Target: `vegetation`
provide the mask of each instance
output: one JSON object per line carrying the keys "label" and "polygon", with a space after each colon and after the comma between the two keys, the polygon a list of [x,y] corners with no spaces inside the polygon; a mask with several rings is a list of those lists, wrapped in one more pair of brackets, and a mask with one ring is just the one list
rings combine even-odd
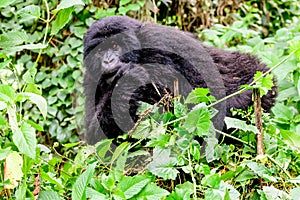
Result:
{"label": "vegetation", "polygon": [[[184,199],[299,199],[300,193],[300,39],[300,6],[297,0],[245,1],[178,1],[159,0],[155,1],[125,0],[116,1],[66,0],[0,0],[0,164],[1,172],[0,195],[1,199],[133,199]],[[214,112],[210,105],[213,100],[206,89],[196,89],[185,99],[179,97],[173,100],[174,112],[159,113],[159,106],[143,105],[139,112],[149,114],[140,122],[134,131],[135,143],[123,142],[116,148],[111,148],[112,140],[102,140],[94,146],[90,146],[81,141],[84,133],[83,124],[83,105],[84,101],[82,83],[84,70],[82,66],[83,52],[83,36],[87,29],[95,20],[110,15],[127,15],[144,20],[151,20],[163,24],[175,26],[181,29],[195,32],[204,43],[222,48],[238,50],[258,55],[274,72],[279,90],[277,101],[270,114],[263,112],[263,126],[265,150],[264,156],[257,156],[255,135],[257,131],[252,107],[247,111],[233,111],[241,120],[226,118],[225,123],[235,131],[229,135],[222,132],[225,141],[219,141],[210,134],[211,118]],[[269,89],[271,77],[267,77],[256,82],[255,87],[263,91]],[[202,140],[209,144],[205,148],[200,146]],[[190,104],[196,105],[190,110]]]}

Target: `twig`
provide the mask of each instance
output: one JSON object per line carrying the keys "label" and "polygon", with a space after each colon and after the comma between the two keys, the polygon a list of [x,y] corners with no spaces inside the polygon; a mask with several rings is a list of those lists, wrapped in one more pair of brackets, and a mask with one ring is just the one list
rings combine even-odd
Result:
{"label": "twig", "polygon": [[150,108],[147,109],[142,113],[132,129],[130,130],[129,135],[131,137],[139,124],[140,124],[143,118],[148,115],[151,111],[165,100],[168,98],[170,98],[170,94],[168,93],[166,94],[156,103]]}

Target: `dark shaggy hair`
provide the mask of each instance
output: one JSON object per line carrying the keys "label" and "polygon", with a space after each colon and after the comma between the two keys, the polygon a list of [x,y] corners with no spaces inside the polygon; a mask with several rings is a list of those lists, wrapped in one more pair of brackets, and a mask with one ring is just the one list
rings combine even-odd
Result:
{"label": "dark shaggy hair", "polygon": [[[256,56],[235,51],[227,51],[205,46],[189,34],[169,27],[148,23],[142,23],[129,17],[113,16],[96,21],[89,29],[84,37],[84,54],[86,71],[84,83],[86,100],[86,115],[85,122],[87,130],[86,137],[88,143],[94,144],[103,136],[102,131],[108,138],[114,138],[128,130],[132,127],[132,123],[122,123],[120,119],[128,112],[135,123],[138,118],[136,111],[141,100],[152,104],[160,100],[166,86],[170,87],[174,79],[173,74],[181,74],[189,83],[182,83],[180,92],[186,95],[192,88],[203,87],[209,87],[212,94],[218,99],[237,91],[241,85],[252,83],[255,71],[267,71],[266,65],[260,62]],[[252,91],[250,90],[233,97],[226,101],[225,111],[227,116],[231,115],[230,108],[245,109],[252,104]],[[262,99],[262,107],[268,112],[274,103],[277,92],[275,85]],[[165,66],[151,72],[145,68],[145,64],[161,64]],[[120,102],[113,105],[113,91],[119,91],[116,97]],[[123,79],[130,80],[131,84],[118,84]],[[217,117],[215,117],[215,121],[222,121],[224,117],[222,113]],[[112,51],[116,44],[120,46],[119,51]],[[225,105],[221,103],[217,109]],[[149,83],[156,83],[155,87]],[[113,109],[118,111],[113,114]],[[136,84],[141,87],[135,88]],[[124,33],[121,37],[117,35]],[[220,81],[217,76],[222,77]],[[170,76],[167,75],[170,70]],[[129,105],[125,105],[128,101]]]}

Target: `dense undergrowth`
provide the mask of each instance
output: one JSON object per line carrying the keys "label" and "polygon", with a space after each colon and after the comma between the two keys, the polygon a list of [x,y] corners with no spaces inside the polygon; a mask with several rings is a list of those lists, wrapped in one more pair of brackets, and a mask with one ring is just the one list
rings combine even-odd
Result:
{"label": "dense undergrowth", "polygon": [[[234,9],[226,10],[226,6],[215,15],[213,7],[201,10],[210,12],[210,25],[204,26],[186,22],[191,18],[179,18],[181,12],[166,1],[155,1],[161,12],[154,12],[152,2],[124,0],[111,5],[104,1],[94,1],[100,8],[95,7],[89,0],[80,1],[1,0],[0,6],[0,135],[1,199],[88,199],[195,199],[299,199],[300,193],[300,54],[300,33],[299,6],[297,1],[270,1],[263,6],[257,1],[244,2]],[[211,97],[207,97],[208,91],[204,89],[197,89],[186,99],[180,98],[173,101],[174,112],[159,113],[159,108],[145,104],[139,112],[144,113],[147,108],[152,111],[139,125],[135,131],[135,143],[122,143],[116,148],[110,148],[112,140],[102,140],[94,146],[89,146],[81,142],[83,135],[83,107],[84,101],[82,85],[84,71],[82,66],[83,36],[89,26],[98,18],[116,14],[133,16],[142,19],[151,19],[163,24],[175,25],[184,30],[193,30],[205,44],[256,54],[272,69],[277,79],[279,94],[275,105],[270,114],[263,113],[265,156],[257,158],[254,120],[252,107],[247,111],[234,111],[234,115],[240,115],[245,121],[226,118],[226,125],[236,130],[228,137],[224,133],[219,141],[211,135]],[[188,0],[187,16],[193,16],[193,4]],[[269,85],[261,81],[258,88],[265,89]],[[200,146],[204,139],[208,145],[204,148]],[[192,110],[186,105],[191,103],[195,105]]]}

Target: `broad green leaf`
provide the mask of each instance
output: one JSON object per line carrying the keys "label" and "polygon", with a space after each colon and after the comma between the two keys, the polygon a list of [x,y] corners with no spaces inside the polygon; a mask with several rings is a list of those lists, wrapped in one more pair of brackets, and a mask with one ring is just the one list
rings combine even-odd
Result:
{"label": "broad green leaf", "polygon": [[267,94],[268,91],[271,90],[274,84],[273,83],[273,76],[274,76],[273,74],[269,74],[264,77],[262,77],[263,73],[259,71],[257,71],[254,76],[254,80],[257,80],[256,84],[251,88],[258,88],[260,91],[260,96],[262,96],[266,94]]}
{"label": "broad green leaf", "polygon": [[177,199],[184,200],[190,200],[190,196],[193,192],[193,185],[192,183],[187,181],[182,184],[177,184],[175,190],[165,199],[168,200],[179,200]]}
{"label": "broad green leaf", "polygon": [[101,182],[104,188],[110,191],[114,188],[116,181],[113,173],[109,173],[108,175],[104,174],[102,174],[101,178]]}
{"label": "broad green leaf", "polygon": [[41,191],[40,192],[38,198],[40,200],[61,200],[61,198],[57,192],[53,191],[46,190],[48,191],[43,190]]}
{"label": "broad green leaf", "polygon": [[176,158],[175,157],[171,157],[171,150],[169,149],[160,149],[156,147],[157,148],[154,148],[153,156],[153,160],[148,166],[149,171],[153,174],[159,177],[161,177],[165,179],[170,179],[175,180],[177,175],[180,172],[174,167],[177,162]]}
{"label": "broad green leaf", "polygon": [[4,60],[4,62],[1,62],[0,65],[0,69],[7,67],[11,62],[13,60],[10,59],[6,59],[8,60]]}
{"label": "broad green leaf", "polygon": [[0,7],[6,7],[10,5],[11,4],[12,4],[18,0],[1,0],[0,3]]}
{"label": "broad green leaf", "polygon": [[86,190],[86,197],[91,200],[106,200],[110,198],[104,194],[100,193],[100,192],[88,187]]}
{"label": "broad green leaf", "polygon": [[293,148],[295,148],[299,150],[300,150],[300,133],[292,132],[293,131],[283,130],[281,128],[280,133],[281,137],[282,135],[283,142],[287,144],[289,146]]}
{"label": "broad green leaf", "polygon": [[110,149],[110,147],[112,143],[112,139],[104,139],[100,141],[96,144],[96,152],[100,159],[104,160],[106,154]]}
{"label": "broad green leaf", "polygon": [[260,134],[260,133],[256,126],[246,124],[246,122],[238,119],[229,117],[225,117],[225,122],[228,129],[231,128],[239,129],[245,131],[245,132],[249,131],[256,134]]}
{"label": "broad green leaf", "polygon": [[11,152],[11,150],[7,148],[5,149],[0,149],[0,161],[5,159]]}
{"label": "broad green leaf", "polygon": [[289,195],[285,192],[276,188],[273,186],[263,186],[263,191],[267,200],[278,199],[291,199]]}
{"label": "broad green leaf", "polygon": [[22,18],[19,23],[21,23],[28,20],[34,19],[36,19],[34,20],[39,19],[40,15],[40,7],[36,5],[31,5],[27,6],[18,11],[17,14]]}
{"label": "broad green leaf", "polygon": [[300,195],[300,187],[299,186],[293,189],[291,189],[290,194],[292,199],[295,200],[299,200],[300,198],[299,193]]}
{"label": "broad green leaf", "polygon": [[13,140],[15,144],[21,152],[25,154],[29,157],[33,159],[35,159],[36,155],[36,148],[37,142],[35,133],[35,129],[28,124],[24,122],[21,126],[20,129],[15,130],[17,131],[13,131]]}
{"label": "broad green leaf", "polygon": [[290,52],[296,50],[295,53],[295,54],[299,60],[300,58],[300,40],[297,40],[293,42],[292,43],[289,49],[290,49]]}
{"label": "broad green leaf", "polygon": [[64,188],[63,184],[62,184],[60,179],[55,177],[55,174],[50,172],[46,173],[45,171],[41,170],[40,177],[41,175],[42,180],[46,181],[56,186],[57,189],[62,190]]}
{"label": "broad green leaf", "polygon": [[[3,110],[7,108],[7,104],[5,102],[1,101],[0,102],[0,110]],[[1,99],[1,95],[0,93],[0,97]],[[1,124],[1,123],[0,122],[0,124]]]}
{"label": "broad green leaf", "polygon": [[151,180],[147,177],[143,175],[136,175],[138,176],[130,177],[124,177],[117,186],[117,189],[121,190],[124,194],[127,200],[131,198],[135,195],[139,193],[150,181]]}
{"label": "broad green leaf", "polygon": [[142,139],[147,138],[149,137],[152,129],[153,128],[151,123],[151,119],[146,119],[148,120],[145,120],[140,123],[139,124],[134,132],[132,136],[132,138],[138,139]]}
{"label": "broad green leaf", "polygon": [[39,109],[44,118],[46,118],[47,114],[47,102],[44,97],[41,96],[33,93],[27,92],[22,92],[17,95],[17,99],[21,99],[26,98],[36,105]]}
{"label": "broad green leaf", "polygon": [[13,151],[6,157],[4,168],[4,180],[9,180],[11,184],[4,185],[4,188],[7,189],[13,189],[17,187],[18,186],[18,182],[22,179],[23,175],[22,168],[23,162],[23,158],[17,152]]}
{"label": "broad green leaf", "polygon": [[209,95],[210,92],[208,88],[196,88],[190,93],[185,101],[185,103],[189,103],[196,104],[204,102],[207,103],[212,103],[210,102],[217,100],[214,97]]}
{"label": "broad green leaf", "polygon": [[27,189],[27,184],[25,183],[21,183],[21,184],[17,189],[15,193],[16,200],[22,200],[26,199],[26,191],[28,188]]}
{"label": "broad green leaf", "polygon": [[236,182],[245,182],[250,180],[253,179],[257,178],[256,174],[252,171],[250,170],[246,170],[244,171],[238,175],[235,179]]}
{"label": "broad green leaf", "polygon": [[64,9],[69,8],[76,5],[85,5],[83,1],[81,0],[71,0],[73,1],[67,0],[61,0],[59,4],[55,10],[60,10]]}
{"label": "broad green leaf", "polygon": [[12,138],[14,143],[20,151],[29,157],[35,159],[36,153],[36,143],[37,143],[35,135],[35,130],[29,124],[25,123],[21,124],[21,129],[18,124],[15,105],[14,105],[7,107],[7,111],[9,119],[9,124],[13,134]]}
{"label": "broad green leaf", "polygon": [[125,7],[130,11],[138,11],[140,8],[139,4],[130,4],[127,6]]}
{"label": "broad green leaf", "polygon": [[193,108],[193,110],[187,114],[187,117],[183,125],[183,126],[188,132],[192,133],[196,131],[197,135],[200,136],[206,135],[209,131],[211,124],[210,118],[210,114],[207,107],[204,103],[200,104],[199,104]]}
{"label": "broad green leaf", "polygon": [[39,43],[35,44],[28,44],[24,45],[16,46],[13,47],[8,49],[10,51],[22,51],[26,49],[28,50],[43,49],[47,47],[48,45],[46,44]]}
{"label": "broad green leaf", "polygon": [[254,171],[254,173],[255,173],[259,176],[268,181],[275,182],[277,181],[276,177],[274,177],[271,175],[271,171],[266,167],[263,164],[255,162],[248,162],[247,165],[250,169]]}
{"label": "broad green leaf", "polygon": [[75,200],[85,200],[86,198],[86,189],[93,175],[95,168],[95,167],[97,163],[95,162],[87,167],[86,171],[81,174],[77,179],[75,183],[72,188],[72,199]]}
{"label": "broad green leaf", "polygon": [[2,101],[6,103],[13,103],[15,99],[16,96],[15,91],[11,86],[7,85],[0,85],[0,101]]}
{"label": "broad green leaf", "polygon": [[208,186],[213,188],[217,188],[215,189],[219,188],[219,186],[221,182],[222,179],[221,178],[219,174],[211,174],[213,175],[209,175],[205,176],[202,180],[202,184],[205,186]]}
{"label": "broad green leaf", "polygon": [[129,148],[130,144],[131,143],[125,142],[123,143],[117,147],[117,149],[115,150],[111,159],[111,163],[112,165],[115,161],[117,159],[124,153],[128,151],[128,146]]}
{"label": "broad green leaf", "polygon": [[281,123],[290,123],[290,122],[293,118],[294,115],[292,110],[288,107],[281,103],[276,103],[274,107],[272,107],[271,111],[273,112],[274,116],[274,118],[280,122]]}
{"label": "broad green leaf", "polygon": [[25,88],[25,92],[27,92],[34,93],[38,95],[42,95],[42,91],[39,85],[37,85],[34,83],[28,83],[27,87]]}
{"label": "broad green leaf", "polygon": [[[74,7],[69,7],[62,10],[60,10],[55,20],[52,24],[51,35],[55,35],[56,34],[70,21],[72,17],[72,13],[74,9]],[[69,1],[67,2],[71,2],[73,1]]]}
{"label": "broad green leaf", "polygon": [[151,182],[149,185],[148,183],[144,189],[139,193],[134,198],[138,200],[150,200],[161,199],[169,194],[170,193],[166,190],[159,187],[154,183]]}
{"label": "broad green leaf", "polygon": [[285,79],[289,73],[297,69],[298,67],[297,62],[299,62],[295,59],[290,59],[288,60],[280,65],[280,66],[276,68],[273,72],[276,76],[278,82],[279,82]]}
{"label": "broad green leaf", "polygon": [[10,48],[15,46],[18,45],[22,44],[22,43],[30,41],[26,33],[24,32],[19,32],[13,31],[15,32],[8,32],[1,35],[0,36],[0,48]]}
{"label": "broad green leaf", "polygon": [[122,6],[131,2],[133,0],[120,0],[120,6]]}

